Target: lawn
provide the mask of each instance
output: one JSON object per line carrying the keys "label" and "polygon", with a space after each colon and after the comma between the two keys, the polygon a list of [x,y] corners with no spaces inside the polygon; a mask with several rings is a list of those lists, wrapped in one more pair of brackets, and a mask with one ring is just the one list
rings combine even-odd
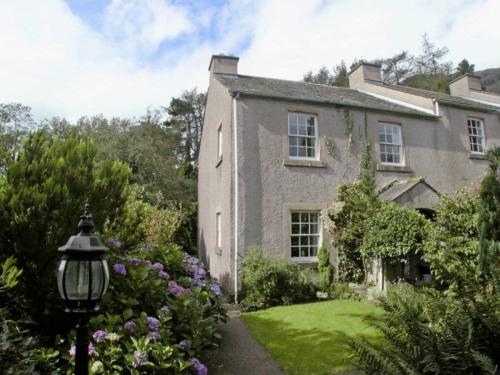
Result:
{"label": "lawn", "polygon": [[361,336],[375,341],[378,337],[376,331],[366,326],[361,319],[370,314],[378,314],[382,311],[374,305],[365,303],[345,300],[337,300],[315,303],[276,307],[252,313],[244,313],[242,317],[256,338],[290,375],[310,375],[329,374],[351,370],[350,366],[344,361],[347,357],[348,353],[339,336],[338,330],[352,336]]}

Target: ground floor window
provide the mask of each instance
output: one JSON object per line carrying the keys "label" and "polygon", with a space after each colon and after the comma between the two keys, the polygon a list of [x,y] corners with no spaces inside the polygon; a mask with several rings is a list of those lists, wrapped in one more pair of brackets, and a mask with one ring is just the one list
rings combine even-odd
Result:
{"label": "ground floor window", "polygon": [[291,258],[309,258],[317,256],[318,247],[320,243],[320,218],[319,211],[291,211]]}

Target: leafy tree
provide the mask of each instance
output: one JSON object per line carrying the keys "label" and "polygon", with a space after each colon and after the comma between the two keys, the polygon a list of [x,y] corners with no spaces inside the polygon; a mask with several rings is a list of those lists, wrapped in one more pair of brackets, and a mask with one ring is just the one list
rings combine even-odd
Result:
{"label": "leafy tree", "polygon": [[383,67],[382,69],[384,78],[382,79],[385,81],[392,84],[399,84],[411,75],[413,74],[412,58],[407,51],[403,51],[389,58],[383,60]]}
{"label": "leafy tree", "polygon": [[479,220],[479,257],[478,261],[479,265],[480,278],[483,283],[487,285],[489,284],[498,289],[498,285],[500,273],[500,177],[498,171],[500,164],[500,146],[488,151],[486,155],[489,161],[489,169],[481,184],[480,193]]}
{"label": "leafy tree", "polygon": [[403,259],[410,254],[416,254],[422,251],[422,243],[426,236],[429,224],[428,220],[421,214],[415,210],[407,208],[392,202],[384,203],[377,209],[375,213],[368,218],[360,250],[364,256],[373,257],[379,257],[390,260],[398,260]]}
{"label": "leafy tree", "polygon": [[457,66],[456,71],[459,76],[466,74],[470,74],[474,73],[475,69],[475,65],[474,64],[470,64],[466,59],[463,59]]}
{"label": "leafy tree", "polygon": [[193,177],[197,176],[198,157],[201,139],[203,123],[203,119],[206,102],[206,94],[198,92],[196,88],[188,91],[184,91],[179,98],[173,98],[166,109],[169,116],[165,124],[169,127],[173,128],[180,136],[179,158],[181,167],[179,171],[186,177]]}
{"label": "leafy tree", "polygon": [[338,64],[333,68],[331,72],[325,66],[321,67],[317,73],[310,71],[304,75],[303,80],[304,82],[315,83],[334,86],[343,87],[349,87],[348,70],[343,59],[340,64]]}
{"label": "leafy tree", "polygon": [[476,283],[478,275],[477,265],[479,250],[478,232],[479,212],[479,200],[477,192],[463,189],[453,196],[444,195],[440,197],[439,203],[435,208],[435,225],[429,228],[429,234],[424,244],[423,258],[430,266],[434,278],[444,286],[451,286],[456,289],[467,283]]}
{"label": "leafy tree", "polygon": [[31,108],[18,103],[11,103],[9,104],[0,104],[0,173],[4,174],[8,162],[15,159],[18,154],[22,139],[27,133],[34,123],[31,113]]}
{"label": "leafy tree", "polygon": [[318,250],[318,269],[320,281],[320,288],[325,291],[330,287],[333,281],[333,268],[330,261],[330,255],[327,247],[324,243]]}
{"label": "leafy tree", "polygon": [[429,74],[435,76],[439,74],[444,74],[449,75],[451,68],[451,63],[447,62],[442,62],[442,59],[447,55],[449,51],[447,47],[443,47],[439,48],[435,46],[435,44],[430,41],[428,35],[424,34],[422,38],[422,47],[423,51],[421,55],[420,55],[415,58],[415,66],[418,73],[425,74]]}
{"label": "leafy tree", "polygon": [[130,171],[128,167],[118,162],[108,161],[96,162],[96,147],[90,142],[71,137],[65,139],[53,138],[45,131],[39,131],[28,136],[24,142],[17,159],[9,164],[6,175],[1,181],[0,202],[0,258],[14,256],[23,272],[19,285],[19,296],[27,301],[29,314],[38,325],[38,330],[47,335],[52,335],[67,328],[67,321],[62,311],[55,287],[54,276],[59,255],[56,250],[67,241],[70,235],[74,234],[79,217],[85,202],[89,202],[95,217],[96,228],[101,229],[105,221],[113,220],[118,216],[126,198],[126,191]]}

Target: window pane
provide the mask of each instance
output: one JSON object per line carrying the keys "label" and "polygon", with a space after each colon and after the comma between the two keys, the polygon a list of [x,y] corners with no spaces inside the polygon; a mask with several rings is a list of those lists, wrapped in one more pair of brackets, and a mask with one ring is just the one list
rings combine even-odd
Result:
{"label": "window pane", "polygon": [[315,149],[313,148],[307,148],[307,157],[315,157]]}
{"label": "window pane", "polygon": [[292,249],[291,253],[292,257],[299,257],[299,248],[297,247],[292,247]]}
{"label": "window pane", "polygon": [[298,130],[298,134],[301,135],[305,135],[303,136],[307,135],[307,130],[306,126],[300,125],[299,124]]}
{"label": "window pane", "polygon": [[299,234],[300,232],[300,224],[292,224],[292,234]]}
{"label": "window pane", "polygon": [[294,135],[298,134],[297,125],[289,125],[289,133],[290,135]]}
{"label": "window pane", "polygon": [[307,257],[308,255],[308,248],[306,247],[301,247],[300,250],[300,256],[303,257]]}
{"label": "window pane", "polygon": [[289,124],[292,125],[297,125],[297,114],[291,114],[293,113],[289,114]]}
{"label": "window pane", "polygon": [[308,117],[307,121],[308,125],[312,126],[313,128],[315,124],[315,117],[311,116],[309,117]]}
{"label": "window pane", "polygon": [[298,156],[301,157],[306,157],[306,151],[305,147],[299,147],[298,150]]}
{"label": "window pane", "polygon": [[298,143],[298,137],[296,137],[290,136],[289,139],[289,145],[297,145]]}
{"label": "window pane", "polygon": [[308,234],[309,232],[309,226],[306,222],[305,224],[301,224],[301,230],[300,228],[301,232],[299,233],[304,234]]}
{"label": "window pane", "polygon": [[312,246],[311,248],[310,246],[310,256],[317,256],[317,248],[316,246]]}
{"label": "window pane", "polygon": [[300,213],[297,212],[293,212],[291,215],[292,222],[295,223],[300,222]]}
{"label": "window pane", "polygon": [[309,221],[309,213],[304,213],[306,212],[302,213],[301,214],[301,222],[306,223],[310,222]]}
{"label": "window pane", "polygon": [[299,156],[298,155],[298,151],[297,147],[293,146],[290,146],[289,149],[289,155],[293,157]]}

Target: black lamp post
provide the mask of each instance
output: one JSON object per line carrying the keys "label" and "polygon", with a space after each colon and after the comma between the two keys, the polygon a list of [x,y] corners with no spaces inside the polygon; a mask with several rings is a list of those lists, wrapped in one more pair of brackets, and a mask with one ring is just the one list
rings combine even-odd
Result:
{"label": "black lamp post", "polygon": [[75,375],[88,375],[88,347],[89,343],[88,324],[89,316],[99,310],[98,304],[107,290],[109,282],[109,272],[107,263],[103,256],[108,249],[104,246],[99,238],[91,234],[94,227],[92,215],[89,211],[89,205],[86,204],[84,213],[80,218],[78,226],[80,233],[70,237],[66,244],[58,249],[62,254],[57,273],[57,281],[59,293],[66,306],[65,312],[75,314],[78,320],[76,346],[75,369]]}

